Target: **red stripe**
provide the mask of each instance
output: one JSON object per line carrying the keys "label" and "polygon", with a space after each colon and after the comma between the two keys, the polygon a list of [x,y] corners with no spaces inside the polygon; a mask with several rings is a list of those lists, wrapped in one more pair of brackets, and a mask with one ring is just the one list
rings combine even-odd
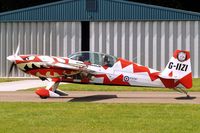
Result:
{"label": "red stripe", "polygon": [[192,73],[189,73],[189,74],[178,80],[175,84],[176,87],[180,82],[185,88],[189,89],[192,88]]}

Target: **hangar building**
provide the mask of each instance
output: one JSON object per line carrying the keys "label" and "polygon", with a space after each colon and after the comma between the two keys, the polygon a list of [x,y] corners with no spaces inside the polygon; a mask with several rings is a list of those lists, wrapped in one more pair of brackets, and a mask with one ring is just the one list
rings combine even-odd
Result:
{"label": "hangar building", "polygon": [[[8,12],[0,13],[0,77],[5,77],[8,71],[10,63],[6,59],[7,56],[13,54],[18,44],[20,44],[20,54],[38,54],[60,56],[66,56],[72,53],[83,50],[101,52],[131,60],[135,59],[137,63],[148,66],[155,69],[163,70],[169,59],[172,55],[175,49],[190,50],[192,63],[193,77],[200,77],[200,13],[186,11],[149,5],[125,1],[126,0],[66,0],[47,4]],[[15,75],[14,71],[11,76],[18,77],[27,76],[18,71]]]}

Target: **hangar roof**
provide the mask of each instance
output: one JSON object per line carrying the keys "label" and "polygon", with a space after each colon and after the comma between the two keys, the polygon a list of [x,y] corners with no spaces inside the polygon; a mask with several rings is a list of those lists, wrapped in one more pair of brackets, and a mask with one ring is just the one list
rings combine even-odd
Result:
{"label": "hangar roof", "polygon": [[135,20],[200,20],[200,13],[198,13],[187,11],[169,8],[163,7],[144,4],[134,2],[130,2],[123,0],[66,0],[42,5],[22,9],[1,13],[0,14],[0,22],[17,21],[114,21]]}

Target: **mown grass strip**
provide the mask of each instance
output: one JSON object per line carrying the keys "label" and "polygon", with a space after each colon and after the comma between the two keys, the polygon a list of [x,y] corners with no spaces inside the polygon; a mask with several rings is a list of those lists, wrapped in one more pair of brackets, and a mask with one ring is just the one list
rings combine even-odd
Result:
{"label": "mown grass strip", "polygon": [[76,133],[134,133],[132,132],[141,133],[196,133],[200,132],[200,106],[198,105],[167,104],[108,104],[86,103],[76,103],[71,103],[0,103],[0,132],[13,133],[13,132],[18,133],[36,133],[34,132],[41,133],[47,132],[50,133],[59,133],[61,132]]}

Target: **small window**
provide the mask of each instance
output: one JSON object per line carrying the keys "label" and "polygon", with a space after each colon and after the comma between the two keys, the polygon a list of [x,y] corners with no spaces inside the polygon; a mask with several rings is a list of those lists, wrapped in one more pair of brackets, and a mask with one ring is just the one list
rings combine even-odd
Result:
{"label": "small window", "polygon": [[97,10],[97,0],[86,0],[86,10],[90,12],[93,12]]}

